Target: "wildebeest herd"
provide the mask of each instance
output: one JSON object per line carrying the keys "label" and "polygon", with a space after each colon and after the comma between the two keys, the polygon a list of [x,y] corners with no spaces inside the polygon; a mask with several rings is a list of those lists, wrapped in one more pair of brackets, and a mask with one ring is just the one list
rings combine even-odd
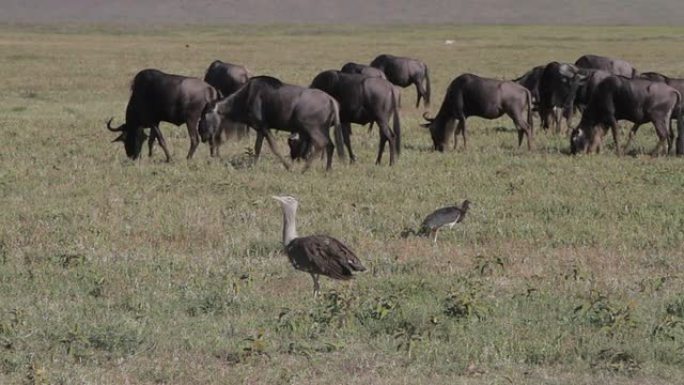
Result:
{"label": "wildebeest herd", "polygon": [[[356,159],[350,142],[351,123],[377,125],[380,139],[376,163],[380,163],[385,146],[389,147],[390,166],[401,152],[400,89],[414,85],[417,93],[416,108],[422,99],[425,107],[429,108],[431,89],[428,65],[420,60],[381,54],[368,65],[351,62],[344,64],[340,70],[323,71],[315,77],[309,87],[288,84],[270,76],[252,76],[244,66],[214,60],[207,69],[204,79],[167,74],[154,69],[141,70],[133,79],[125,123],[114,128],[108,120],[108,129],[121,132],[115,141],[123,141],[127,156],[134,159],[139,157],[146,139],[151,157],[155,140],[160,144],[168,162],[170,155],[158,123],[163,121],[177,125],[186,124],[190,140],[187,159],[191,159],[200,141],[209,143],[211,156],[216,156],[224,135],[229,132],[246,133],[249,126],[256,131],[255,155],[258,160],[264,137],[273,152],[288,169],[290,163],[280,154],[270,129],[289,131],[290,158],[306,160],[305,171],[318,155],[326,155],[326,168],[330,169],[335,146],[340,157],[345,158],[345,147],[352,163]],[[518,133],[518,146],[526,139],[528,149],[533,147],[533,111],[538,113],[544,130],[554,125],[558,132],[564,119],[570,133],[570,149],[572,153],[599,152],[604,134],[610,129],[615,143],[616,152],[620,154],[628,147],[639,127],[646,123],[654,124],[658,140],[653,155],[668,154],[675,148],[678,155],[684,154],[684,127],[682,101],[684,79],[674,79],[655,72],[640,73],[627,61],[594,55],[583,55],[574,64],[553,62],[535,67],[519,78],[509,81],[485,78],[466,73],[455,78],[449,85],[438,113],[432,118],[423,114],[436,151],[444,151],[453,135],[455,148],[460,134],[467,147],[466,120],[470,115],[492,120],[507,114],[512,120]],[[628,120],[634,124],[624,147],[619,144],[618,120]],[[579,111],[581,118],[577,126],[571,127],[571,118]],[[334,128],[333,142],[330,136],[330,127]],[[144,131],[145,127],[150,129],[149,138]],[[676,130],[672,121],[677,120]]]}
{"label": "wildebeest herd", "polygon": [[[305,172],[314,160],[325,154],[326,168],[330,170],[335,147],[340,158],[345,157],[345,147],[352,163],[356,159],[350,141],[352,123],[377,125],[380,138],[376,162],[380,164],[385,146],[389,145],[389,165],[394,164],[401,150],[400,89],[414,85],[417,93],[416,108],[423,102],[429,108],[431,90],[428,66],[420,60],[381,54],[368,65],[349,62],[339,70],[326,70],[315,76],[309,87],[288,84],[269,76],[252,76],[244,66],[215,61],[208,68],[204,79],[166,74],[153,68],[140,71],[133,80],[124,123],[115,129],[108,120],[107,128],[121,133],[114,141],[123,141],[127,156],[134,159],[139,157],[146,139],[151,157],[155,139],[162,148],[168,162],[171,158],[158,123],[186,124],[191,139],[187,159],[191,159],[200,141],[209,143],[211,156],[217,156],[224,132],[245,132],[250,127],[256,132],[255,157],[259,157],[264,137],[273,152],[288,170],[291,165],[278,151],[271,129],[291,132],[288,142],[292,159],[305,159]],[[455,149],[460,134],[467,148],[466,120],[470,115],[492,120],[506,115],[512,119],[518,134],[518,147],[526,138],[528,150],[533,148],[533,112],[538,112],[545,130],[553,124],[559,132],[563,117],[570,132],[570,152],[599,152],[605,131],[611,130],[618,155],[624,151],[619,142],[618,119],[633,122],[625,148],[629,146],[638,128],[645,123],[653,123],[658,139],[653,155],[669,154],[674,147],[675,129],[672,120],[677,119],[676,154],[684,154],[684,124],[682,102],[684,81],[653,72],[641,74],[627,61],[586,54],[573,64],[553,62],[535,67],[519,78],[509,81],[486,78],[467,73],[456,77],[449,85],[439,111],[433,118],[423,115],[436,151],[443,152],[453,135]],[[298,201],[291,196],[274,196],[281,204],[284,216],[283,239],[285,251],[294,267],[312,275],[315,294],[319,291],[318,277],[322,274],[336,279],[348,279],[365,268],[352,251],[340,241],[324,235],[298,237],[295,224]],[[436,243],[439,227],[451,227],[463,220],[470,204],[467,199],[462,205],[442,208],[429,215],[415,234],[432,236]],[[571,120],[576,111],[582,114],[578,125],[572,129]],[[333,141],[330,135],[331,126],[334,130]],[[144,131],[145,127],[150,129],[149,137]]]}

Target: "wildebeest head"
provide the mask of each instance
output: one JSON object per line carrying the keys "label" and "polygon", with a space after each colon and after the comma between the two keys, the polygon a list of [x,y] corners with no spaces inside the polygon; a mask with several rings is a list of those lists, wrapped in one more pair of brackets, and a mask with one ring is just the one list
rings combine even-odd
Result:
{"label": "wildebeest head", "polygon": [[113,117],[107,123],[107,128],[113,132],[121,132],[120,135],[112,142],[117,142],[119,141],[124,142],[125,150],[128,157],[132,159],[137,159],[140,155],[144,142],[148,137],[144,132],[142,128],[125,123],[117,127],[112,127],[111,124]]}
{"label": "wildebeest head", "polygon": [[206,104],[201,114],[198,124],[198,130],[202,142],[206,142],[217,135],[220,129],[222,119],[218,111],[217,104],[216,102],[211,102]]}
{"label": "wildebeest head", "polygon": [[287,142],[290,149],[290,156],[292,160],[307,159],[309,154],[310,145],[309,141],[304,140],[298,133],[292,133],[288,138]]}
{"label": "wildebeest head", "polygon": [[579,126],[572,131],[570,139],[570,146],[571,154],[575,155],[576,154],[586,152],[588,145],[588,140],[587,133],[586,129]]}
{"label": "wildebeest head", "polygon": [[573,96],[577,89],[585,84],[587,80],[587,71],[580,69],[573,65],[564,63],[559,66],[558,71],[562,78],[562,82],[566,84],[570,91],[569,94]]}
{"label": "wildebeest head", "polygon": [[437,119],[428,117],[427,112],[425,112],[422,117],[428,122],[420,125],[430,130],[431,137],[433,141],[433,149],[440,152],[444,152],[447,143],[445,129],[447,128]]}

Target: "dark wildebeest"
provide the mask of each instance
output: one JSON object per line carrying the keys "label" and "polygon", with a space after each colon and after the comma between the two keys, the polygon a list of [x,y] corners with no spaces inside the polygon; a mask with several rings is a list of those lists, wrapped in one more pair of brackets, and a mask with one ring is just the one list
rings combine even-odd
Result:
{"label": "dark wildebeest", "polygon": [[[331,95],[338,101],[340,108],[340,119],[343,130],[345,143],[351,160],[356,160],[350,145],[351,123],[364,125],[368,123],[378,123],[380,139],[376,164],[380,163],[385,145],[389,141],[390,165],[394,164],[395,154],[399,155],[401,142],[400,122],[394,86],[387,80],[376,77],[369,77],[359,74],[351,74],[333,70],[320,72],[313,80],[310,87],[322,90]],[[389,126],[392,119],[392,127]]]}
{"label": "dark wildebeest", "polygon": [[544,67],[539,84],[539,102],[538,107],[543,129],[549,129],[549,118],[552,117],[556,127],[556,131],[560,133],[561,117],[555,110],[560,109],[568,127],[570,127],[570,121],[574,107],[574,100],[578,89],[586,78],[585,74],[573,65],[565,63],[551,62]]}
{"label": "dark wildebeest", "polygon": [[216,60],[210,64],[205,74],[204,81],[211,85],[219,91],[221,98],[226,97],[237,91],[237,90],[249,80],[250,74],[245,66],[222,62],[221,60]]}
{"label": "dark wildebeest", "polygon": [[419,106],[421,98],[424,98],[424,107],[429,108],[431,89],[428,66],[423,62],[419,60],[410,58],[393,56],[386,54],[381,54],[372,61],[370,65],[383,71],[387,79],[392,83],[403,88],[407,87],[414,83],[417,93],[416,109]]}
{"label": "dark wildebeest", "polygon": [[[360,64],[352,62],[348,62],[341,68],[340,72],[354,74],[361,74],[370,77],[380,77],[384,79],[387,79],[384,72],[377,68],[368,65]],[[396,87],[395,91],[397,106],[401,109],[401,100],[400,87]],[[373,125],[372,120],[369,126],[369,132],[372,131]]]}
{"label": "dark wildebeest", "polygon": [[367,65],[352,62],[348,62],[342,66],[340,71],[344,73],[357,74],[361,74],[370,77],[380,77],[384,79],[387,79],[384,72],[377,68]]}
{"label": "dark wildebeest", "polygon": [[144,142],[147,138],[143,128],[150,128],[149,147],[149,155],[152,155],[154,140],[158,140],[166,156],[166,160],[170,162],[170,155],[163,136],[159,128],[159,123],[163,121],[177,125],[186,124],[191,143],[187,158],[191,159],[199,143],[199,137],[197,125],[202,111],[208,104],[218,99],[218,93],[214,88],[200,79],[176,75],[167,74],[155,69],[146,69],[141,71],[134,77],[131,87],[131,95],[127,106],[125,123],[115,128],[111,126],[111,118],[107,123],[108,130],[122,132],[114,141],[123,141],[127,156],[135,160],[139,157]]}
{"label": "dark wildebeest", "polygon": [[544,69],[547,66],[543,65],[535,67],[518,78],[513,80],[515,82],[519,84],[528,89],[531,93],[533,100],[534,105],[539,103],[539,86]]}
{"label": "dark wildebeest", "polygon": [[[437,115],[432,119],[427,117],[427,113],[423,116],[429,122],[423,126],[429,128],[432,138],[435,150],[442,152],[448,143],[450,136],[454,133],[453,126],[454,119],[459,121],[454,137],[454,150],[457,144],[457,135],[461,132],[465,149],[467,145],[465,120],[470,116],[476,116],[488,119],[496,119],[505,114],[512,119],[518,132],[518,145],[522,144],[523,136],[527,136],[528,149],[532,148],[533,131],[532,114],[532,97],[530,91],[515,82],[484,78],[471,74],[464,74],[459,76],[450,83],[443,102]],[[523,117],[527,111],[527,120]]]}
{"label": "dark wildebeest", "polygon": [[589,103],[593,94],[597,89],[599,84],[605,79],[612,75],[609,72],[601,70],[585,70],[587,74],[586,79],[581,82],[581,84],[577,90],[574,102],[574,107],[582,111],[584,110]]}
{"label": "dark wildebeest", "polygon": [[[682,98],[680,92],[665,84],[642,79],[631,79],[620,76],[610,76],[602,81],[593,95],[589,104],[585,110],[579,125],[573,132],[571,138],[571,152],[599,152],[602,138],[609,126],[615,142],[616,151],[619,156],[623,150],[619,145],[617,121],[622,119],[632,121],[634,125],[630,132],[625,148],[629,146],[639,126],[650,121],[654,124],[659,141],[653,152],[654,156],[660,154],[664,145],[668,153],[672,145],[674,132],[671,127],[669,134],[668,129],[673,111],[681,102]],[[684,128],[681,112],[678,117],[679,141]],[[602,126],[600,130],[596,130],[596,126]]]}
{"label": "dark wildebeest", "polygon": [[[226,97],[235,92],[244,84],[246,83],[251,76],[247,68],[241,65],[223,62],[219,60],[215,60],[208,68],[205,74],[204,81],[216,88],[220,97]],[[212,155],[218,156],[218,150],[223,140],[221,133],[225,133],[225,137],[229,138],[234,135],[238,138],[242,138],[248,134],[249,127],[243,124],[226,122],[223,130],[219,130],[217,137],[211,140]]]}
{"label": "dark wildebeest", "polygon": [[610,72],[611,74],[624,76],[629,78],[633,78],[637,76],[637,70],[629,63],[620,59],[614,59],[607,57],[595,55],[584,55],[576,60],[575,65],[580,68],[600,70]]}
{"label": "dark wildebeest", "polygon": [[313,145],[313,154],[307,160],[304,170],[308,169],[313,158],[325,149],[327,157],[326,170],[331,168],[334,145],[330,140],[329,131],[330,126],[335,126],[335,140],[340,157],[344,156],[342,133],[339,118],[339,107],[334,98],[322,91],[283,83],[279,80],[268,76],[258,76],[252,78],[235,93],[217,102],[207,105],[202,113],[199,126],[200,135],[204,138],[210,138],[216,133],[224,119],[246,124],[254,128],[257,133],[255,145],[255,157],[259,157],[264,136],[266,138],[271,150],[281,161],[288,170],[290,166],[277,149],[270,128],[297,133]]}

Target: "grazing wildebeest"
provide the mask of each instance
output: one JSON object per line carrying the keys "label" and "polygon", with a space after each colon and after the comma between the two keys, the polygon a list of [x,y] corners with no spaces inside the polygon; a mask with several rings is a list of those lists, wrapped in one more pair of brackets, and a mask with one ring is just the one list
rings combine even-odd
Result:
{"label": "grazing wildebeest", "polygon": [[[600,151],[601,140],[609,126],[615,142],[616,151],[619,156],[623,150],[619,145],[617,121],[622,119],[632,121],[634,125],[630,132],[625,148],[629,146],[639,126],[650,121],[654,124],[659,141],[653,152],[657,156],[665,145],[668,153],[672,145],[674,132],[667,133],[673,111],[681,103],[682,97],[678,91],[663,83],[652,82],[644,79],[631,79],[620,76],[610,76],[602,81],[593,95],[589,104],[585,110],[579,125],[573,132],[571,136],[571,153]],[[680,137],[684,128],[681,111],[677,117]],[[601,126],[600,131],[595,128]]]}
{"label": "grazing wildebeest", "polygon": [[624,76],[629,78],[633,78],[637,76],[637,70],[629,63],[624,60],[595,55],[584,55],[576,60],[575,65],[580,68],[602,70],[609,72],[612,74]]}
{"label": "grazing wildebeest", "polygon": [[199,143],[199,137],[197,125],[202,111],[206,105],[218,99],[217,91],[211,86],[200,79],[176,75],[167,74],[155,69],[146,69],[141,71],[134,77],[131,87],[131,95],[127,106],[125,123],[115,128],[111,126],[111,118],[107,123],[108,130],[122,132],[114,141],[123,141],[127,156],[133,159],[137,159],[141,152],[142,146],[147,137],[143,128],[150,128],[149,147],[149,155],[152,155],[154,140],[158,140],[166,156],[166,160],[170,162],[170,155],[163,136],[159,128],[159,123],[163,121],[177,125],[186,124],[191,143],[187,158],[191,159]]}
{"label": "grazing wildebeest", "polygon": [[367,65],[352,62],[348,62],[342,66],[340,71],[344,73],[357,74],[361,74],[370,77],[380,77],[384,79],[387,79],[384,72],[377,68]]}
{"label": "grazing wildebeest", "polygon": [[543,72],[544,72],[545,65],[541,65],[535,67],[518,78],[513,80],[515,82],[523,86],[528,89],[531,93],[533,99],[533,103],[538,104],[539,102],[539,86]]}
{"label": "grazing wildebeest", "polygon": [[381,54],[374,59],[370,65],[383,71],[386,77],[391,83],[404,88],[414,84],[417,92],[417,97],[416,108],[419,106],[422,97],[424,100],[424,106],[429,108],[431,89],[428,66],[423,62],[416,59],[401,57],[385,54]]}
{"label": "grazing wildebeest", "polygon": [[549,129],[549,118],[552,117],[556,127],[556,131],[560,132],[561,117],[556,113],[555,109],[560,109],[569,128],[574,106],[574,100],[578,89],[582,84],[585,79],[585,75],[578,68],[573,65],[565,63],[559,63],[554,61],[546,65],[542,73],[539,85],[539,102],[538,106],[542,124],[542,128]]}
{"label": "grazing wildebeest", "polygon": [[[522,144],[523,136],[527,136],[528,149],[532,148],[533,131],[532,114],[532,97],[530,91],[515,82],[484,78],[471,74],[463,74],[454,79],[449,85],[443,102],[437,115],[433,118],[428,118],[426,113],[423,117],[429,122],[423,126],[429,128],[435,150],[443,152],[453,132],[453,120],[459,120],[454,137],[454,150],[457,144],[457,135],[461,132],[465,149],[467,145],[465,120],[470,116],[476,116],[488,119],[496,119],[505,114],[512,119],[518,132],[518,145]],[[526,110],[528,119],[523,119]]]}
{"label": "grazing wildebeest", "polygon": [[[220,97],[226,97],[238,90],[241,86],[247,82],[251,75],[247,68],[241,65],[223,62],[219,60],[215,60],[209,66],[205,74],[204,81],[216,88]],[[222,130],[219,130],[216,138],[210,139],[211,155],[218,156],[219,147],[222,143],[223,139],[221,134],[224,133],[227,138],[235,136],[239,139],[245,137],[248,133],[249,127],[243,124],[230,122],[226,122]]]}
{"label": "grazing wildebeest", "polygon": [[[395,154],[399,155],[401,143],[400,121],[394,86],[387,80],[375,77],[369,77],[359,74],[351,74],[333,70],[320,72],[313,80],[310,87],[324,91],[336,99],[340,107],[340,120],[343,130],[345,143],[351,160],[356,160],[350,145],[351,123],[364,125],[368,123],[378,123],[380,139],[376,164],[380,164],[385,145],[389,141],[390,165],[394,164]],[[390,119],[394,124],[390,128]]]}
{"label": "grazing wildebeest", "polygon": [[331,126],[335,126],[335,140],[340,157],[344,156],[342,133],[339,118],[339,107],[334,98],[322,91],[283,83],[278,79],[267,76],[258,76],[252,78],[236,92],[226,98],[207,105],[201,115],[199,126],[200,135],[204,138],[210,138],[216,133],[224,119],[246,124],[254,128],[257,133],[255,145],[255,157],[259,157],[264,136],[266,138],[271,150],[281,161],[288,170],[290,166],[277,149],[270,128],[297,133],[313,145],[313,154],[307,160],[304,170],[308,169],[315,156],[325,150],[327,157],[326,169],[331,169],[333,146],[328,132]]}

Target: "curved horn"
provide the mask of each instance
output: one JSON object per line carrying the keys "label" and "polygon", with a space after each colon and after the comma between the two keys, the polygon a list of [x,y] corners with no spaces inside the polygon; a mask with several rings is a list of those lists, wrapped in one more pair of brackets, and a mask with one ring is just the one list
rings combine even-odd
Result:
{"label": "curved horn", "polygon": [[113,132],[123,131],[124,124],[123,126],[123,124],[120,126],[115,128],[111,126],[111,122],[113,121],[113,117],[109,119],[106,124],[108,129]]}
{"label": "curved horn", "polygon": [[430,122],[434,121],[434,118],[432,118],[428,117],[428,112],[427,111],[422,114],[423,118],[427,121]]}

